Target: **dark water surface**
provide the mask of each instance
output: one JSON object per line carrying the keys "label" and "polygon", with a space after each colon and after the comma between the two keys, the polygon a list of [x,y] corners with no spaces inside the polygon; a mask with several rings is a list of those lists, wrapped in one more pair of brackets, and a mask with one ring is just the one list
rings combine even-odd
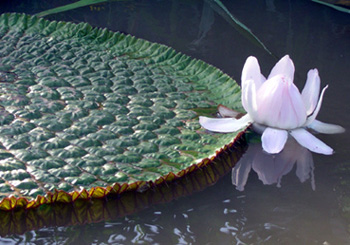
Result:
{"label": "dark water surface", "polygon": [[[279,57],[289,54],[295,63],[297,73],[295,82],[301,90],[305,82],[307,71],[312,68],[318,68],[323,86],[329,84],[318,119],[322,121],[341,125],[348,130],[341,135],[316,135],[322,140],[335,149],[336,153],[331,156],[313,154],[290,142],[290,155],[273,158],[259,155],[260,144],[251,143],[245,155],[233,171],[228,173],[215,184],[202,190],[168,202],[139,208],[137,212],[123,216],[91,223],[67,226],[50,226],[20,234],[14,234],[0,238],[0,243],[95,244],[127,244],[134,243],[159,244],[350,244],[350,155],[349,151],[350,121],[349,99],[350,89],[350,15],[305,0],[287,1],[224,1],[229,11],[250,28],[273,53]],[[239,33],[204,1],[131,1],[113,2],[86,7],[45,17],[51,20],[60,20],[89,23],[94,26],[127,33],[143,39],[168,45],[181,52],[214,65],[240,82],[241,71],[246,58],[252,54],[258,58],[264,74],[268,74],[276,60]],[[0,12],[21,12],[33,14],[71,1],[43,1],[13,0],[0,2]]]}

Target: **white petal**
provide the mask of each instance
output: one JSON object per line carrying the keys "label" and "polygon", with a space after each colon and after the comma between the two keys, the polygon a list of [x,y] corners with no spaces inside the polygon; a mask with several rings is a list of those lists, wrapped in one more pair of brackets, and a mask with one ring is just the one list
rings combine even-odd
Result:
{"label": "white petal", "polygon": [[248,80],[253,80],[256,84],[256,86],[258,89],[263,81],[262,80],[263,76],[261,74],[260,67],[257,59],[256,58],[256,57],[251,56],[249,57],[248,57],[244,65],[242,72],[241,78],[242,90],[245,88],[245,82]]}
{"label": "white petal", "polygon": [[320,78],[317,69],[313,69],[308,72],[307,76],[307,80],[301,95],[307,112],[307,115],[309,115],[314,111],[318,101],[320,90]]}
{"label": "white petal", "polygon": [[290,133],[297,141],[298,143],[313,152],[322,154],[326,155],[330,155],[333,154],[333,149],[331,148],[320,140],[304,129],[303,128],[299,128],[294,130],[293,129]]}
{"label": "white petal", "polygon": [[244,108],[252,117],[253,118],[255,117],[257,110],[257,105],[256,98],[257,100],[256,93],[256,89],[255,82],[252,80],[247,80],[245,83],[245,89],[242,90],[242,104]]}
{"label": "white petal", "polygon": [[237,120],[238,119],[230,118],[211,118],[199,116],[199,122],[203,128],[204,128],[210,131],[217,132],[226,133],[233,132],[237,131],[242,128],[249,125],[251,122],[251,118],[248,116],[250,115],[246,115],[241,118]]}
{"label": "white petal", "polygon": [[294,78],[294,72],[295,70],[293,62],[290,58],[289,55],[286,55],[278,61],[271,71],[271,72],[268,78],[269,79],[277,75],[282,75],[280,74],[287,76],[292,82]]}
{"label": "white petal", "polygon": [[288,134],[286,130],[284,130],[273,128],[268,127],[263,133],[262,138],[262,146],[264,150],[268,153],[273,154],[279,153],[283,149],[288,137]]}
{"label": "white petal", "polygon": [[325,123],[322,122],[317,120],[314,120],[309,126],[308,124],[308,128],[310,128],[320,133],[330,134],[334,134],[341,133],[345,132],[345,129],[342,127],[338,125]]}
{"label": "white petal", "polygon": [[307,119],[304,125],[304,126],[308,126],[314,121],[318,114],[320,110],[322,103],[323,98],[325,91],[328,87],[328,85],[324,87],[319,98],[317,105],[314,111]]}
{"label": "white petal", "polygon": [[227,107],[220,104],[217,109],[218,109],[219,114],[223,117],[226,117],[235,118],[239,117],[243,114],[239,112],[231,109]]}

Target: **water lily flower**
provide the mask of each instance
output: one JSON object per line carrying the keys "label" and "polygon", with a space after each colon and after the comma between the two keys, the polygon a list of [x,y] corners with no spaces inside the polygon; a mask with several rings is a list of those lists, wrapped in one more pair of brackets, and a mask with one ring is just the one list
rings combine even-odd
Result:
{"label": "water lily flower", "polygon": [[333,149],[318,139],[305,129],[309,128],[320,133],[327,133],[331,134],[345,132],[343,127],[336,125],[321,122],[315,119],[320,110],[325,90],[328,86],[324,87],[320,94],[320,78],[317,69],[312,69],[308,72],[305,86],[301,93],[293,82],[295,69],[293,62],[287,54],[274,66],[267,79],[261,74],[259,64],[256,58],[252,56],[248,57],[243,68],[241,79],[242,91],[241,99],[243,107],[248,113],[239,119],[233,118],[216,118],[200,117],[199,121],[202,127],[210,131],[226,133],[236,131],[244,127],[252,124],[254,129],[262,133],[262,147],[267,153],[274,154],[281,152],[283,149],[288,137],[288,132],[301,145],[313,152],[329,155],[333,153]]}

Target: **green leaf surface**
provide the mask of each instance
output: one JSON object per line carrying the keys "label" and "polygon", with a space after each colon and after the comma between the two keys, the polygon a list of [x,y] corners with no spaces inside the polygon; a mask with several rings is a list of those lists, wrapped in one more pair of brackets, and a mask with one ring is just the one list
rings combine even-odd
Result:
{"label": "green leaf surface", "polygon": [[208,163],[207,158],[215,156],[220,149],[234,141],[238,133],[228,134],[209,134],[199,126],[198,117],[203,111],[214,112],[218,103],[237,110],[242,110],[240,100],[240,88],[229,76],[202,61],[193,59],[168,47],[126,35],[92,27],[84,23],[78,24],[50,21],[23,14],[2,14],[0,18],[0,181],[0,209],[10,210],[16,207],[34,207],[45,203],[74,201],[79,198],[102,197],[110,192],[115,193],[141,188],[157,181],[170,181],[177,176],[181,176],[199,164]]}

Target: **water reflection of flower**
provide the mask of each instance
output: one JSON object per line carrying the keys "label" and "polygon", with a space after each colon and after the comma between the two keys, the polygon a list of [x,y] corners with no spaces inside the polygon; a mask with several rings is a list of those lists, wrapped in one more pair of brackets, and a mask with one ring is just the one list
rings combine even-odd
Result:
{"label": "water reflection of flower", "polygon": [[243,191],[248,179],[249,174],[252,168],[257,174],[259,179],[266,185],[270,185],[276,183],[277,187],[281,187],[281,181],[282,177],[290,172],[296,163],[296,175],[302,183],[311,177],[311,185],[313,190],[315,190],[314,172],[313,174],[314,167],[313,158],[311,152],[297,143],[291,136],[286,143],[283,151],[278,154],[272,155],[264,152],[260,143],[252,143],[245,154],[232,170],[232,183],[236,186],[236,190]]}

